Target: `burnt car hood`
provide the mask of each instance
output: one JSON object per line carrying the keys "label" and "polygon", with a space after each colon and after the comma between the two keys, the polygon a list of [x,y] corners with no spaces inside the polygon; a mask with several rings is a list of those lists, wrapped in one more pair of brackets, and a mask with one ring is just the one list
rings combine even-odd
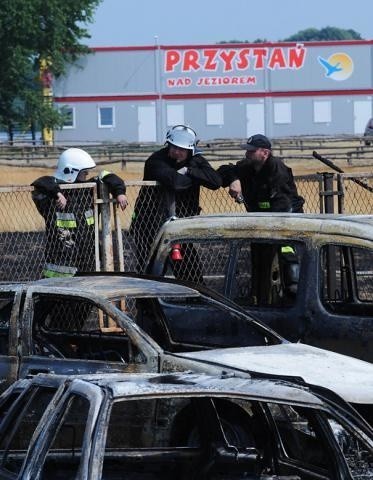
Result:
{"label": "burnt car hood", "polygon": [[284,344],[266,347],[245,347],[220,349],[183,353],[179,353],[175,356],[204,362],[231,369],[267,375],[300,377],[307,383],[325,387],[333,391],[350,403],[373,404],[373,364],[340,354],[299,343]]}

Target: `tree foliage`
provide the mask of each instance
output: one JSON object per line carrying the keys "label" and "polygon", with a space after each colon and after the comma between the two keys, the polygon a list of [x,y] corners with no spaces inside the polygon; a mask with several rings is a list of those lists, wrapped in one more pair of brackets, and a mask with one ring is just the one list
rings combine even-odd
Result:
{"label": "tree foliage", "polygon": [[269,41],[267,39],[263,39],[259,38],[252,41],[246,40],[237,40],[221,41],[217,43],[219,44],[223,44],[248,43],[265,43]]}
{"label": "tree foliage", "polygon": [[25,129],[42,128],[53,128],[62,123],[61,114],[53,107],[52,103],[46,102],[43,96],[43,84],[40,74],[40,68],[43,62],[47,62],[50,73],[57,77],[64,72],[67,64],[77,59],[80,55],[88,53],[89,49],[79,41],[90,37],[84,25],[92,21],[94,12],[101,0],[2,0],[0,14],[0,126],[6,129],[11,139],[15,125]]}
{"label": "tree foliage", "polygon": [[306,29],[298,32],[287,38],[283,41],[313,41],[346,40],[362,40],[361,35],[355,31],[351,29],[343,29],[335,27],[328,26],[321,29],[311,28]]}
{"label": "tree foliage", "polygon": [[[357,32],[351,29],[342,29],[340,28],[327,26],[321,29],[311,28],[306,29],[298,32],[289,37],[278,41],[291,41],[298,42],[313,41],[346,40],[360,40],[362,39],[361,35]],[[236,43],[265,43],[269,40],[259,38],[253,41],[245,40],[239,40],[221,41],[217,44]]]}

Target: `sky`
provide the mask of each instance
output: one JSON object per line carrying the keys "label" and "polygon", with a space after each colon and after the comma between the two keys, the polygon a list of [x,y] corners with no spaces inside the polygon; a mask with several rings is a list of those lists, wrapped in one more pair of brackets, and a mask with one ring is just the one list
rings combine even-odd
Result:
{"label": "sky", "polygon": [[109,0],[103,0],[97,9],[93,23],[87,26],[92,38],[84,42],[92,47],[113,46],[137,46],[158,44],[163,45],[215,44],[220,41],[266,39],[270,41],[278,41],[306,28],[322,28],[328,26],[354,30],[361,34],[362,38],[369,40],[373,39],[373,0],[256,0]]}

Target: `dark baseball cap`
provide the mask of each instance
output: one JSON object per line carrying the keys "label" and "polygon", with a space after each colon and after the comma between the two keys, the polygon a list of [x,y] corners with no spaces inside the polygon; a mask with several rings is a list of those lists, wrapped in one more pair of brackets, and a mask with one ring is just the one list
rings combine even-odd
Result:
{"label": "dark baseball cap", "polygon": [[271,149],[271,143],[267,137],[261,134],[256,134],[248,138],[246,143],[240,145],[241,149],[249,150],[253,151],[259,148]]}

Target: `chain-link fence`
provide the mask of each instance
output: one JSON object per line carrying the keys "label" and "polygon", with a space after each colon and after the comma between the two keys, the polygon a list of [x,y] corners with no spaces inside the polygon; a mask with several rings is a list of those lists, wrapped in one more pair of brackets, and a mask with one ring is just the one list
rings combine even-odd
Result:
{"label": "chain-link fence", "polygon": [[55,201],[51,200],[43,194],[38,194],[31,186],[7,187],[0,187],[0,243],[1,247],[0,266],[0,281],[14,281],[38,279],[42,276],[53,276],[70,275],[77,270],[94,271],[99,267],[98,224],[98,212],[97,205],[96,184],[88,184],[61,186],[69,206],[64,212],[57,209]]}
{"label": "chain-link fence", "polygon": [[[127,182],[127,194],[129,205],[124,212],[116,208],[107,195],[97,199],[96,184],[86,184],[62,186],[69,205],[67,211],[58,211],[54,202],[44,198],[37,198],[31,186],[0,187],[0,281],[20,281],[37,279],[43,276],[68,275],[77,269],[81,271],[110,270],[133,271],[142,269],[152,242],[160,226],[166,218],[175,214],[179,216],[216,213],[245,213],[245,207],[234,202],[225,189],[213,191],[201,187],[199,204],[195,204],[192,199],[182,212],[178,211],[172,198],[163,197],[161,202],[155,202],[155,195],[164,195],[156,182],[140,182]],[[298,191],[305,199],[305,213],[332,213],[373,214],[373,174],[328,174],[296,177]]]}

